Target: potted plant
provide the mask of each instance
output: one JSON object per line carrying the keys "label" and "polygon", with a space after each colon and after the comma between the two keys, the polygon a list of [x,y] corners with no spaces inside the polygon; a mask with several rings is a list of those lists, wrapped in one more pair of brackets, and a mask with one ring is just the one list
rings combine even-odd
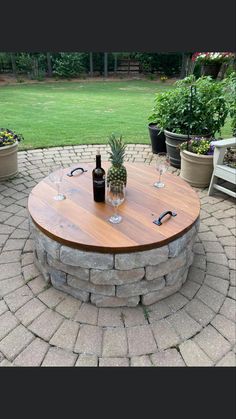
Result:
{"label": "potted plant", "polygon": [[[152,150],[153,154],[157,154],[161,152],[166,152],[165,134],[164,133],[158,126],[156,122],[156,116],[155,107],[154,107],[151,114],[148,118],[149,123],[148,126],[149,134],[151,142]],[[167,77],[163,76],[161,76],[161,81],[164,82],[166,81]]]}
{"label": "potted plant", "polygon": [[181,163],[179,145],[192,137],[214,137],[215,133],[220,131],[225,122],[228,112],[228,110],[221,83],[217,83],[209,77],[201,77],[197,79],[192,75],[182,80],[176,82],[173,89],[165,92],[157,93],[154,104],[152,119],[165,134],[167,151],[170,157],[170,162],[172,166],[179,168]]}
{"label": "potted plant", "polygon": [[201,75],[206,76],[210,76],[214,79],[216,79],[220,70],[222,64],[227,63],[228,63],[235,57],[234,53],[230,52],[196,52],[192,57],[192,61],[195,63],[199,63],[201,66]]}
{"label": "potted plant", "polygon": [[18,163],[17,158],[18,144],[23,138],[22,134],[17,134],[11,130],[4,128],[0,128],[0,181],[5,180],[16,175],[18,172]]}
{"label": "potted plant", "polygon": [[208,187],[210,182],[213,170],[213,161],[214,145],[212,144],[213,138],[212,139],[201,137],[193,137],[193,138],[180,144],[181,166],[180,177],[186,181],[192,186],[202,188]]}
{"label": "potted plant", "polygon": [[157,154],[161,152],[166,152],[166,149],[165,136],[164,132],[160,130],[155,122],[150,122],[148,125],[149,134],[151,142],[152,149],[152,153]]}

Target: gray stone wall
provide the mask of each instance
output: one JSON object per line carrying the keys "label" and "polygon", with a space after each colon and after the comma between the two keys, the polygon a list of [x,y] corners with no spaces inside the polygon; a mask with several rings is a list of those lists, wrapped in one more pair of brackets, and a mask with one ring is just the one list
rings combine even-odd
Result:
{"label": "gray stone wall", "polygon": [[35,247],[35,263],[47,282],[51,282],[54,287],[71,295],[85,302],[90,301],[98,307],[114,307],[125,306],[132,307],[139,304],[150,305],[178,291],[186,280],[189,268],[193,260],[193,254],[192,249],[199,226],[199,218],[191,228],[181,237],[162,247],[145,251],[120,254],[114,254],[84,251],[68,247],[53,240],[41,232],[30,219],[30,225]]}

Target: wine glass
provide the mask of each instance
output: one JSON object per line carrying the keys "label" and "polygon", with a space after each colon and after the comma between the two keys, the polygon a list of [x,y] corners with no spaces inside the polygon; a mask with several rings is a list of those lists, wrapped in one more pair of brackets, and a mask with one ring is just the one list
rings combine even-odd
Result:
{"label": "wine glass", "polygon": [[109,219],[110,222],[114,224],[118,224],[122,221],[122,217],[118,213],[118,207],[124,202],[125,196],[125,185],[121,182],[122,183],[117,183],[117,181],[110,181],[108,187],[108,197],[107,195],[108,202],[110,202],[114,209],[114,213]]}
{"label": "wine glass", "polygon": [[52,198],[56,199],[54,200],[61,201],[67,198],[66,197],[64,194],[60,193],[60,186],[62,182],[64,171],[63,166],[61,165],[57,165],[59,166],[54,167],[52,173],[50,170],[49,173],[49,178],[51,182],[55,183],[55,184],[57,188],[57,195]]}
{"label": "wine glass", "polygon": [[161,178],[162,174],[166,172],[170,164],[169,154],[163,152],[157,154],[156,167],[156,168],[159,173],[159,179],[158,181],[154,183],[154,186],[158,188],[162,188],[166,185],[162,182],[161,183]]}

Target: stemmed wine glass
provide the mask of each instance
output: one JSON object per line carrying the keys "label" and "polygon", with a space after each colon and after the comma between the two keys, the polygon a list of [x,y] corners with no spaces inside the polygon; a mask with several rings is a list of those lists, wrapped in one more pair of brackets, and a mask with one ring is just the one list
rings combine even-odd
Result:
{"label": "stemmed wine glass", "polygon": [[114,213],[109,219],[110,222],[114,224],[118,224],[122,221],[122,217],[118,213],[118,207],[124,202],[125,196],[125,185],[121,182],[122,183],[117,183],[117,181],[110,181],[108,187],[108,194],[107,198],[108,200],[114,208]]}
{"label": "stemmed wine glass", "polygon": [[162,188],[166,185],[162,182],[161,183],[161,178],[162,174],[166,172],[170,164],[169,154],[163,152],[157,154],[156,167],[156,168],[159,173],[159,179],[158,181],[154,183],[154,186],[158,188]]}
{"label": "stemmed wine glass", "polygon": [[57,188],[57,195],[52,198],[56,199],[54,200],[61,201],[67,198],[66,197],[64,194],[60,193],[60,186],[62,182],[64,171],[63,166],[61,165],[59,165],[55,167],[54,166],[53,171],[49,171],[49,178],[51,182],[55,183],[55,184]]}

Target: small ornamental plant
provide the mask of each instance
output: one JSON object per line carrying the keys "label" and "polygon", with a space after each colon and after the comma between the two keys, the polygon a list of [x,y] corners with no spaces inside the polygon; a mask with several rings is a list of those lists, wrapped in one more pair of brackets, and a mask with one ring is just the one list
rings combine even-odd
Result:
{"label": "small ornamental plant", "polygon": [[163,75],[160,77],[160,79],[163,83],[164,82],[167,80],[167,76]]}
{"label": "small ornamental plant", "polygon": [[12,145],[16,143],[17,142],[19,142],[24,139],[23,138],[22,134],[17,134],[13,131],[5,128],[0,128],[0,147],[2,147]]}
{"label": "small ornamental plant", "polygon": [[192,59],[193,62],[203,64],[226,63],[230,61],[234,58],[235,58],[235,54],[232,52],[197,52],[193,54]]}
{"label": "small ornamental plant", "polygon": [[214,151],[214,146],[212,143],[213,139],[206,138],[202,137],[193,137],[193,138],[180,144],[179,148],[183,151],[183,150],[191,152],[195,154],[202,155],[213,155]]}

